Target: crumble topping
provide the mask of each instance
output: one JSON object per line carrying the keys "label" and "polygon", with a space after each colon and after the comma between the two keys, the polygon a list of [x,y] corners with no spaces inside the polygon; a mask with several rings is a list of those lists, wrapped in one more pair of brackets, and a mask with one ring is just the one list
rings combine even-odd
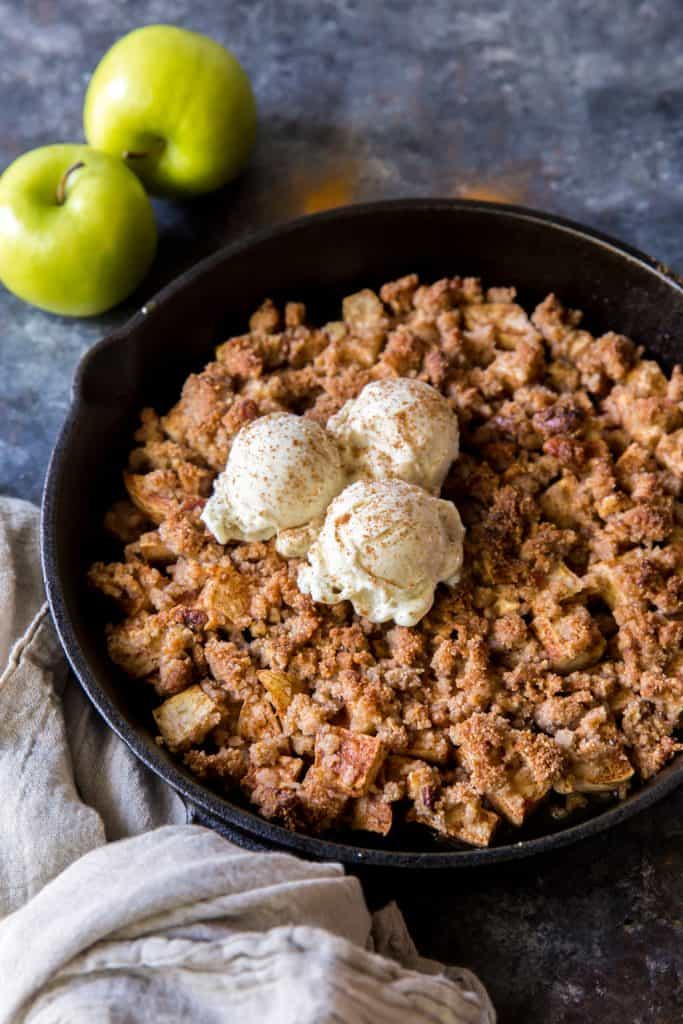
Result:
{"label": "crumble topping", "polygon": [[[452,839],[484,847],[505,820],[518,828],[543,804],[558,818],[654,775],[682,748],[676,736],[683,704],[683,373],[678,366],[669,377],[626,338],[611,332],[595,338],[581,326],[581,317],[551,295],[528,317],[510,288],[483,289],[478,279],[457,277],[426,285],[411,274],[374,292],[367,289],[344,299],[342,319],[319,327],[308,324],[302,303],[288,303],[282,312],[267,300],[251,319],[248,333],[219,345],[214,362],[187,379],[179,402],[165,416],[145,409],[123,479],[128,496],[108,511],[105,527],[121,541],[121,561],[92,565],[89,581],[119,606],[119,617],[106,628],[110,656],[128,675],[159,694],[155,718],[162,739],[197,775],[230,793],[240,789],[262,814],[304,831],[350,828],[386,835],[399,820],[417,821]],[[415,626],[378,625],[356,614],[349,602],[317,605],[296,586],[302,559],[278,554],[273,540],[217,544],[200,519],[216,474],[224,469],[234,437],[244,425],[272,412],[294,412],[323,425],[370,382],[396,378],[424,381],[440,391],[459,419],[461,452],[445,479],[441,496],[456,503],[466,527],[462,574],[455,588],[438,587],[432,610]]]}

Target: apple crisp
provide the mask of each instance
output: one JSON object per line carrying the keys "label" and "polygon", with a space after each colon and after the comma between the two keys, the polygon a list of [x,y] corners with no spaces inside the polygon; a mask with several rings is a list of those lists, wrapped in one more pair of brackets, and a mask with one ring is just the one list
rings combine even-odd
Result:
{"label": "apple crisp", "polygon": [[[419,822],[453,840],[486,847],[502,822],[519,828],[541,804],[558,819],[604,799],[623,797],[631,786],[656,774],[682,746],[676,737],[683,700],[683,373],[678,366],[669,377],[626,337],[610,332],[596,338],[581,327],[581,316],[550,295],[528,316],[509,287],[483,290],[478,279],[455,277],[424,286],[411,276],[344,298],[341,320],[313,327],[302,304],[290,301],[282,311],[267,300],[251,317],[249,331],[218,346],[214,361],[186,380],[179,401],[164,416],[145,408],[123,478],[127,495],[108,511],[105,527],[122,543],[121,561],[92,565],[89,581],[117,605],[120,614],[106,629],[110,657],[127,675],[156,691],[158,739],[202,779],[230,794],[241,791],[263,816],[302,831],[361,829],[385,835],[401,821]],[[350,603],[316,604],[296,587],[300,559],[278,555],[273,541],[217,543],[199,517],[239,429],[256,418],[283,409],[324,423],[371,381],[400,376],[417,378],[440,390],[458,416],[462,446],[441,493],[456,503],[466,526],[463,574],[454,589],[439,585],[432,610],[415,626],[378,625],[354,613]]]}

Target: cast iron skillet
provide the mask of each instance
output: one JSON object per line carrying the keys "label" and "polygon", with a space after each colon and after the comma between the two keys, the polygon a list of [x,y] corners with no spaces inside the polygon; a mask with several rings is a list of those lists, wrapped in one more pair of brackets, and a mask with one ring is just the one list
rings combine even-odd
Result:
{"label": "cast iron skillet", "polygon": [[305,300],[314,319],[337,317],[341,298],[359,287],[376,285],[415,270],[427,281],[455,273],[481,276],[487,284],[515,285],[526,308],[553,290],[569,305],[585,310],[587,327],[598,333],[610,328],[628,335],[669,367],[680,356],[683,333],[683,286],[667,269],[627,246],[573,223],[517,207],[443,199],[394,201],[355,206],[304,218],[226,248],[195,266],[163,290],[126,324],[93,347],[82,359],[74,380],[72,405],[53,452],[44,489],[42,524],[42,562],[49,603],[65,651],[82,686],[108,724],[146,765],[183,795],[193,817],[254,848],[285,848],[314,858],[397,867],[451,867],[499,862],[562,846],[620,822],[670,792],[683,778],[683,755],[620,804],[564,829],[538,813],[526,831],[504,834],[496,847],[478,850],[451,844],[414,825],[385,840],[360,832],[325,839],[290,832],[210,790],[155,744],[142,685],[127,681],[108,659],[103,642],[102,612],[84,586],[85,567],[103,554],[102,517],[109,502],[120,493],[120,473],[142,405],[169,408],[188,373],[210,360],[214,344],[243,331],[249,314],[264,298]]}

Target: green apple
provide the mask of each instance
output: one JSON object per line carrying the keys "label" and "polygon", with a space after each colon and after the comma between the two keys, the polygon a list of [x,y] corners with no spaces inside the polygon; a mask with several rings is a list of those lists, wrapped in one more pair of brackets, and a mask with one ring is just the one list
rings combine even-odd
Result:
{"label": "green apple", "polygon": [[256,107],[249,79],[235,57],[227,49],[208,37],[172,26],[154,25],[135,30],[118,41],[101,60],[90,81],[85,100],[84,125],[86,138],[92,146],[127,160],[152,193],[181,196],[207,193],[220,187],[240,173],[254,142],[256,126]]}
{"label": "green apple", "polygon": [[156,228],[151,204],[137,177],[119,160],[83,145],[61,145],[46,146],[26,153],[9,166],[0,179],[0,278],[9,290],[25,300],[48,311],[69,316],[88,316],[103,312],[123,300],[139,284],[151,264],[156,248]]}

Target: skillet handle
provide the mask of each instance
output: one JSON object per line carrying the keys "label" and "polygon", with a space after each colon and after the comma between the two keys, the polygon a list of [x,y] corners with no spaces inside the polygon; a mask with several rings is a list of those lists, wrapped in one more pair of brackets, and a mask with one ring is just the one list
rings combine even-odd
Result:
{"label": "skillet handle", "polygon": [[200,809],[188,800],[185,800],[188,824],[199,825],[213,830],[236,845],[248,850],[256,852],[273,852],[275,848],[267,845],[242,830],[219,819]]}

